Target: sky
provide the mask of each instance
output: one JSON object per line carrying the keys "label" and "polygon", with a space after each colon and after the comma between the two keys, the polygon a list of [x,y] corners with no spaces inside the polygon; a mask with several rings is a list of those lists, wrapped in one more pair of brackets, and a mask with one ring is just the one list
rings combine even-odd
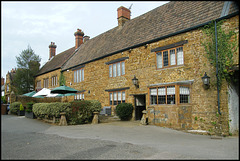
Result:
{"label": "sky", "polygon": [[75,42],[74,32],[76,32],[78,28],[82,30],[91,39],[117,26],[118,25],[117,18],[117,8],[121,6],[128,8],[131,6],[131,19],[139,16],[147,12],[168,2],[169,1],[58,1],[1,1],[1,77],[5,78],[6,82],[6,75],[8,71],[10,72],[12,68],[17,68],[16,57],[20,55],[22,51],[26,49],[30,46],[36,54],[40,56],[41,60],[41,67],[48,61],[49,55],[49,46],[53,41],[57,45],[56,54],[58,54],[76,45]]}

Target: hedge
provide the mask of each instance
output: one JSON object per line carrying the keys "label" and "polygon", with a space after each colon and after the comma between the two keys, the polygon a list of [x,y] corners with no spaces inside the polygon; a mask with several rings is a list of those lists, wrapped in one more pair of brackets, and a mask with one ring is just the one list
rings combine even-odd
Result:
{"label": "hedge", "polygon": [[60,113],[62,112],[66,112],[66,118],[68,118],[70,116],[71,112],[71,104],[69,103],[55,102],[53,103],[35,103],[33,106],[32,110],[36,117],[43,118],[47,115],[49,118],[56,117],[60,117]]}
{"label": "hedge", "polygon": [[99,101],[95,100],[83,100],[81,101],[75,101],[71,102],[72,113],[69,122],[69,124],[83,124],[91,122],[93,118],[93,112],[98,111],[96,112],[100,112],[101,108],[101,103]]}
{"label": "hedge", "polygon": [[14,102],[10,104],[10,112],[13,114],[17,114],[20,109],[20,105],[23,103],[20,102]]}

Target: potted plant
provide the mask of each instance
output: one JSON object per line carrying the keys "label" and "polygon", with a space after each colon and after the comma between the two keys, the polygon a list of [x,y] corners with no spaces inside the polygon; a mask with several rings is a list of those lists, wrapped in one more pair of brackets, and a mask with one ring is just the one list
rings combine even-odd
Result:
{"label": "potted plant", "polygon": [[18,116],[24,116],[25,114],[24,108],[22,104],[21,103],[18,111]]}
{"label": "potted plant", "polygon": [[37,118],[36,117],[32,110],[32,109],[34,102],[28,102],[26,108],[25,113],[25,117],[33,119]]}

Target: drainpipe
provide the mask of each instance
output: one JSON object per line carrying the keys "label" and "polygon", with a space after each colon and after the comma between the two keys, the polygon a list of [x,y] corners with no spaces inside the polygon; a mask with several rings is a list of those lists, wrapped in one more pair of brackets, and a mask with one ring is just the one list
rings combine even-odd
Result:
{"label": "drainpipe", "polygon": [[218,71],[218,55],[217,40],[217,32],[216,19],[215,21],[215,34],[216,48],[216,70],[217,84],[217,91],[218,105],[218,112],[221,116],[220,108],[220,104],[219,93],[219,86]]}

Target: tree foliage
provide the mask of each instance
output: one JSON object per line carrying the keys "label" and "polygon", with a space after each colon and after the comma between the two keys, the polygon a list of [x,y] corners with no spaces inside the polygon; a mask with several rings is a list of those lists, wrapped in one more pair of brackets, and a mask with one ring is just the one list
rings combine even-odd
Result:
{"label": "tree foliage", "polygon": [[17,66],[18,67],[16,71],[16,73],[14,77],[13,84],[14,88],[14,92],[17,94],[23,94],[31,91],[34,90],[34,85],[35,85],[34,81],[34,77],[37,73],[39,70],[41,58],[37,55],[34,52],[30,46],[28,44],[28,48],[22,51],[20,55],[18,56],[16,56]]}

